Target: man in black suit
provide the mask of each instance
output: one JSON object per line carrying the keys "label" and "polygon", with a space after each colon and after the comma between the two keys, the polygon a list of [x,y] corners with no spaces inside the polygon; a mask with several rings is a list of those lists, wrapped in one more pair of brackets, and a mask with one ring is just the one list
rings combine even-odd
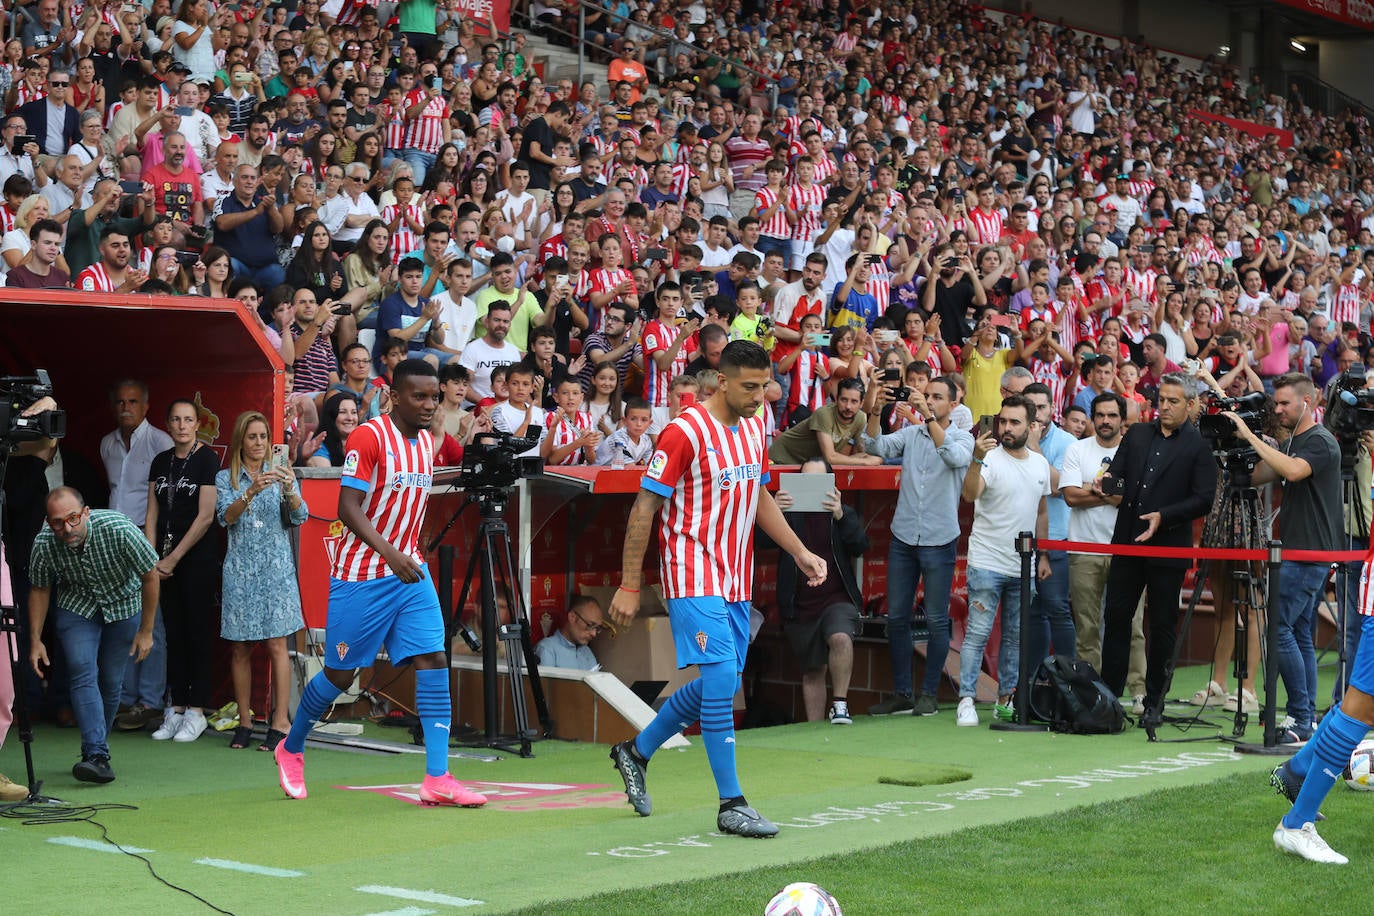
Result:
{"label": "man in black suit", "polygon": [[27,133],[35,137],[43,153],[52,156],[63,156],[80,138],[79,115],[75,107],[69,104],[71,76],[66,72],[55,68],[48,73],[46,85],[47,97],[30,102],[18,107],[15,113],[24,119],[27,126]]}
{"label": "man in black suit", "polygon": [[[1193,520],[1209,512],[1216,486],[1217,468],[1210,451],[1190,419],[1195,397],[1182,376],[1167,373],[1160,381],[1158,417],[1154,422],[1134,424],[1124,436],[1104,482],[1096,482],[1092,489],[1120,507],[1111,543],[1176,548],[1193,548]],[[1144,591],[1149,630],[1144,726],[1157,725],[1176,639],[1176,626],[1182,582],[1192,561],[1185,559],[1113,556],[1105,596],[1102,678],[1119,697],[1127,680],[1132,618]],[[1125,484],[1112,494],[1111,479]]]}

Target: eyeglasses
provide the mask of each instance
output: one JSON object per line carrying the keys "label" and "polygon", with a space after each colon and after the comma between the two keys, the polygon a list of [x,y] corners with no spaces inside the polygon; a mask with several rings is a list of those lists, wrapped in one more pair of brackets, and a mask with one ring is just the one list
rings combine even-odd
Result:
{"label": "eyeglasses", "polygon": [[70,85],[69,81],[50,81],[50,87],[57,88],[66,87]]}
{"label": "eyeglasses", "polygon": [[80,524],[85,512],[85,508],[58,519],[48,518],[47,522],[50,528],[55,531],[60,531],[67,527],[74,528]]}
{"label": "eyeglasses", "polygon": [[592,623],[575,610],[570,610],[570,614],[578,620],[581,624],[589,629],[594,633],[598,633],[609,628],[605,623]]}

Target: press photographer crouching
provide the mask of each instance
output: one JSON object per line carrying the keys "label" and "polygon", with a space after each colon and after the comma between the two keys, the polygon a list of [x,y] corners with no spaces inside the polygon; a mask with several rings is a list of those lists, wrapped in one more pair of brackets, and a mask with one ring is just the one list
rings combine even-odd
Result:
{"label": "press photographer crouching", "polygon": [[[1277,481],[1282,489],[1277,532],[1285,550],[1338,551],[1343,547],[1340,448],[1334,434],[1314,420],[1313,412],[1318,392],[1310,377],[1292,372],[1274,381],[1273,411],[1280,428],[1289,434],[1280,448],[1269,445],[1234,410],[1222,413],[1236,425],[1236,436],[1257,454],[1259,462],[1252,473],[1255,484]],[[1312,736],[1315,711],[1317,668],[1312,634],[1316,604],[1331,566],[1330,562],[1283,559],[1280,570],[1278,664],[1287,697],[1287,724],[1277,730],[1279,743],[1305,742]]]}

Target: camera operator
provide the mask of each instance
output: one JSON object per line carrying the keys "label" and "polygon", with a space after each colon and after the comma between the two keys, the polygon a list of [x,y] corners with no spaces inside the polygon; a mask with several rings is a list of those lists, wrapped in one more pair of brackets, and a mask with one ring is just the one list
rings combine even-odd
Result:
{"label": "camera operator", "polygon": [[[1237,435],[1256,451],[1262,463],[1254,469],[1255,484],[1278,481],[1284,492],[1278,516],[1279,534],[1287,550],[1337,551],[1343,547],[1340,448],[1333,434],[1312,418],[1318,392],[1310,377],[1292,373],[1278,377],[1274,384],[1274,413],[1281,427],[1291,434],[1281,449],[1268,444],[1231,410],[1224,413],[1236,426]],[[1278,730],[1280,743],[1306,742],[1313,732],[1317,670],[1312,636],[1315,608],[1330,569],[1330,562],[1283,560],[1280,570],[1279,671],[1285,687],[1291,724]]]}
{"label": "camera operator", "polygon": [[[1133,424],[1124,436],[1106,476],[1092,484],[1091,491],[1119,508],[1111,543],[1187,549],[1193,547],[1192,521],[1205,514],[1211,505],[1216,485],[1217,466],[1197,428],[1188,421],[1197,398],[1183,377],[1170,374],[1160,380],[1157,419]],[[1132,620],[1141,596],[1145,592],[1150,631],[1146,676],[1146,727],[1157,722],[1176,638],[1176,623],[1181,587],[1190,559],[1112,556],[1105,597],[1102,666],[1103,681],[1119,697],[1127,682]]]}

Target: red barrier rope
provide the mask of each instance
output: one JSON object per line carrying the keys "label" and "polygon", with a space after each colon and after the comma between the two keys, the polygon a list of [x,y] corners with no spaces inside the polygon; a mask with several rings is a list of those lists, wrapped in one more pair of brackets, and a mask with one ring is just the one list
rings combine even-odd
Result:
{"label": "red barrier rope", "polygon": [[[1159,547],[1135,544],[1106,544],[1061,540],[1043,540],[1036,543],[1040,549],[1050,551],[1065,551],[1122,556],[1162,558],[1249,561],[1267,561],[1268,551],[1260,549],[1189,548]],[[1280,552],[1283,559],[1292,561],[1334,563],[1364,561],[1370,552],[1365,550],[1335,551],[1291,550],[1285,549]]]}

